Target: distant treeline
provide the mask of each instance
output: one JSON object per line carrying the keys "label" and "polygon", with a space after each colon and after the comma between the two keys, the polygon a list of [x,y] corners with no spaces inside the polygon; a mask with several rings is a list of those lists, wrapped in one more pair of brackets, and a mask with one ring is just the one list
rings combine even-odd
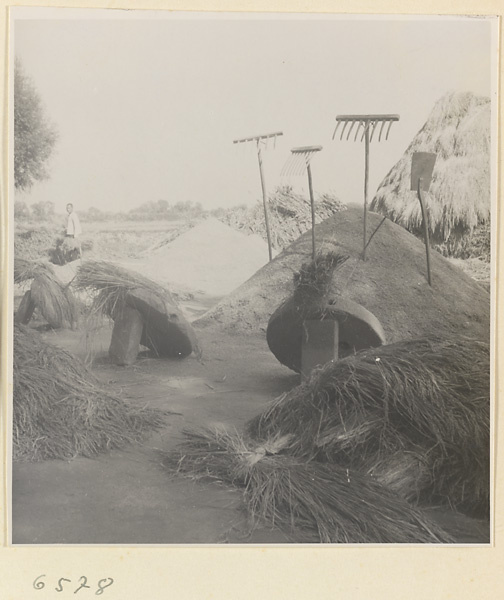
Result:
{"label": "distant treeline", "polygon": [[[76,204],[75,208],[82,222],[110,221],[128,221],[179,220],[188,218],[192,219],[210,216],[219,217],[226,213],[226,209],[220,208],[209,210],[203,209],[201,203],[189,201],[176,203],[172,206],[165,200],[147,202],[127,212],[112,212],[93,207],[86,210],[80,210]],[[51,222],[58,217],[55,211],[54,203],[49,201],[37,202],[30,205],[20,200],[14,202],[14,216],[17,221]]]}

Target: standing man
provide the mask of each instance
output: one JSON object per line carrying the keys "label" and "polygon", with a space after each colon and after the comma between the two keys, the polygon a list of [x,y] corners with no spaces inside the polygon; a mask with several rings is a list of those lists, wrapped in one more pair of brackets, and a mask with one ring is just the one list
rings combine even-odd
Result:
{"label": "standing man", "polygon": [[68,214],[67,221],[66,233],[66,237],[74,238],[76,247],[79,253],[79,257],[82,258],[82,253],[80,241],[78,238],[81,235],[82,231],[79,219],[77,214],[73,210],[73,203],[67,203],[66,210]]}

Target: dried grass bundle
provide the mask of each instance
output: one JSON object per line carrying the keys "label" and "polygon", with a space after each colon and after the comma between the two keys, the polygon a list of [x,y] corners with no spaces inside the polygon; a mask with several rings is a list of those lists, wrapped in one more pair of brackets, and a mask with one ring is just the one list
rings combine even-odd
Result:
{"label": "dried grass bundle", "polygon": [[398,496],[370,478],[336,465],[309,462],[282,452],[289,452],[290,436],[277,436],[260,445],[235,433],[216,428],[185,432],[185,441],[176,451],[166,455],[165,465],[169,470],[179,472],[196,479],[208,478],[244,488],[244,501],[253,525],[263,522],[280,528],[295,537],[296,541],[318,541],[324,543],[450,543],[453,539],[428,518],[421,510],[414,508]]}
{"label": "dried grass bundle", "polygon": [[169,291],[146,277],[108,262],[91,260],[83,263],[79,268],[73,284],[77,290],[86,290],[92,293],[94,297],[90,311],[92,315],[104,315],[114,318],[124,304],[126,296],[130,291],[139,288],[147,290],[162,301],[166,298],[175,303]]}
{"label": "dried grass bundle", "polygon": [[[268,208],[270,228],[270,235],[273,248],[280,250],[285,248],[311,228],[311,207],[309,199],[301,195],[294,193],[290,185],[277,188],[268,198]],[[262,201],[250,208],[244,207],[233,208],[217,218],[233,228],[249,234],[257,234],[267,241],[267,236],[264,218],[264,208]],[[317,224],[346,208],[340,200],[329,194],[323,194],[315,200],[315,214]]]}
{"label": "dried grass bundle", "polygon": [[457,242],[490,220],[490,139],[491,105],[489,98],[475,96],[471,93],[450,93],[440,99],[434,107],[427,121],[415,137],[401,159],[391,170],[380,185],[369,209],[381,213],[415,234],[422,234],[422,219],[420,206],[415,192],[410,190],[411,160],[413,152],[432,152],[438,154],[427,201],[431,231],[431,238],[434,243],[446,246],[448,240],[452,255],[457,255],[458,246]]}
{"label": "dried grass bundle", "polygon": [[164,412],[155,409],[131,405],[106,388],[104,384],[98,381],[78,358],[59,348],[43,341],[42,337],[35,331],[19,325],[15,327],[14,342],[13,431],[13,459],[36,461],[55,458],[68,459],[78,456],[87,457],[140,440],[148,432],[161,427],[164,421]]}
{"label": "dried grass bundle", "polygon": [[14,257],[14,283],[20,284],[33,279],[40,273],[48,273],[54,276],[55,275],[53,267],[50,263],[42,261],[37,261]]}
{"label": "dried grass bundle", "polygon": [[[489,492],[489,440],[490,422],[489,399],[489,346],[463,337],[451,340],[429,339],[405,341],[361,352],[316,370],[308,380],[281,397],[268,409],[248,423],[247,432],[255,439],[262,440],[277,436],[292,435],[290,453],[308,460],[335,463],[341,466],[368,472],[379,469],[383,481],[392,475],[385,473],[382,465],[389,462],[389,469],[399,453],[410,452],[422,468],[423,484],[415,500],[432,502],[441,501],[472,513],[488,514]],[[404,477],[404,490],[401,485],[402,477],[396,478],[395,489],[405,497],[411,497],[411,477]]]}
{"label": "dried grass bundle", "polygon": [[319,252],[312,261],[303,263],[298,271],[294,275],[294,292],[293,297],[297,307],[311,306],[314,302],[321,303],[326,300],[332,285],[334,271],[346,261],[348,257],[331,251],[324,253]]}
{"label": "dried grass bundle", "polygon": [[42,271],[42,270],[35,273],[31,286],[31,297],[36,306],[46,321],[54,328],[59,328],[67,326],[74,327],[78,320],[78,305],[71,291],[68,286],[64,286],[54,273],[48,270]]}

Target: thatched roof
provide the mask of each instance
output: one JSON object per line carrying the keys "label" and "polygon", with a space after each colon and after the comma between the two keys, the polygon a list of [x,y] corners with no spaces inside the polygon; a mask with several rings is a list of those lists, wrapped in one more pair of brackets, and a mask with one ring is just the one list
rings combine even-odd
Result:
{"label": "thatched roof", "polygon": [[473,231],[479,224],[487,222],[490,216],[490,138],[491,106],[489,98],[476,96],[471,93],[449,93],[436,103],[426,123],[414,138],[402,157],[386,176],[371,203],[370,209],[383,214],[414,233],[419,232],[422,224],[420,207],[416,192],[410,190],[411,162],[413,152],[432,152],[437,154],[430,191],[425,196],[429,211],[433,242],[442,243],[450,237],[457,237]]}

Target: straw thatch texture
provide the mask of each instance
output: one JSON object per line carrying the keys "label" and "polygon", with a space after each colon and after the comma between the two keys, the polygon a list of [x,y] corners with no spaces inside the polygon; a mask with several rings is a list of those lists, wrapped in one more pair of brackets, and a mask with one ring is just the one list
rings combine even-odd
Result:
{"label": "straw thatch texture", "polygon": [[30,291],[32,301],[43,317],[53,328],[59,328],[67,326],[74,328],[78,321],[79,307],[69,287],[64,285],[56,275],[52,266],[48,263],[44,262],[32,261],[16,258],[14,262],[14,283],[24,283],[32,279]]}
{"label": "straw thatch texture", "polygon": [[332,286],[334,273],[349,257],[332,252],[318,252],[311,261],[302,264],[298,272],[294,273],[293,279],[294,287],[293,299],[296,306],[301,309],[304,308],[310,309],[314,304],[319,305],[325,302]]}
{"label": "straw thatch texture", "polygon": [[15,257],[14,262],[14,283],[21,284],[31,280],[38,274],[42,272],[54,275],[54,270],[52,265],[48,262],[31,260]]}
{"label": "straw thatch texture", "polygon": [[74,283],[77,289],[90,291],[94,295],[90,310],[89,319],[90,329],[98,316],[105,315],[115,320],[120,318],[126,306],[137,309],[144,321],[144,329],[142,334],[141,343],[151,349],[156,356],[166,356],[178,358],[188,357],[194,350],[199,356],[201,354],[196,335],[177,305],[175,300],[169,291],[146,277],[108,262],[100,261],[87,261],[79,267]]}
{"label": "straw thatch texture", "polygon": [[[269,195],[267,202],[272,248],[283,249],[312,227],[311,207],[310,200],[301,195],[294,193],[290,186],[276,188],[274,193]],[[262,200],[252,207],[241,207],[231,209],[218,218],[225,223],[234,228],[249,234],[256,234],[267,240],[264,211]],[[341,210],[345,210],[345,206],[341,201],[329,194],[322,194],[315,200],[315,220],[318,224]]]}
{"label": "straw thatch texture", "polygon": [[36,461],[54,458],[69,459],[78,456],[87,457],[140,440],[146,433],[162,426],[165,413],[156,409],[137,406],[127,403],[100,383],[78,358],[55,346],[46,343],[36,331],[17,325],[14,332],[13,384],[13,459]]}
{"label": "straw thatch texture", "polygon": [[162,302],[165,297],[171,302],[176,303],[169,291],[151,280],[139,274],[105,261],[90,260],[83,263],[79,268],[73,283],[76,289],[90,291],[94,296],[90,314],[103,314],[111,318],[115,316],[118,310],[124,305],[127,294],[134,289],[141,288],[147,290]]}
{"label": "straw thatch texture", "polygon": [[222,429],[216,428],[185,432],[185,439],[178,449],[165,457],[165,465],[171,472],[175,471],[196,479],[205,478],[235,485],[244,489],[243,498],[253,526],[262,523],[279,527],[299,541],[330,543],[451,543],[451,537],[436,525],[423,513],[369,477],[339,466],[306,461],[288,454],[290,441],[289,436],[273,438],[263,445]]}
{"label": "straw thatch texture", "polygon": [[380,185],[369,209],[382,213],[417,235],[422,232],[422,216],[416,192],[410,190],[411,162],[413,152],[435,152],[437,157],[430,189],[425,195],[429,215],[432,242],[445,245],[450,240],[451,254],[457,255],[457,240],[487,223],[490,218],[490,140],[491,104],[488,98],[475,96],[471,93],[450,93],[437,102],[424,126],[415,137],[400,160],[391,170]]}
{"label": "straw thatch texture", "polygon": [[281,397],[268,409],[248,423],[247,431],[254,439],[263,440],[286,435],[291,435],[289,452],[305,459],[333,463],[375,476],[380,481],[389,485],[403,497],[426,502],[443,502],[473,514],[487,514],[489,507],[489,444],[490,422],[489,399],[489,349],[487,344],[464,338],[454,338],[449,340],[435,339],[411,340],[361,352],[316,370],[307,381]]}

